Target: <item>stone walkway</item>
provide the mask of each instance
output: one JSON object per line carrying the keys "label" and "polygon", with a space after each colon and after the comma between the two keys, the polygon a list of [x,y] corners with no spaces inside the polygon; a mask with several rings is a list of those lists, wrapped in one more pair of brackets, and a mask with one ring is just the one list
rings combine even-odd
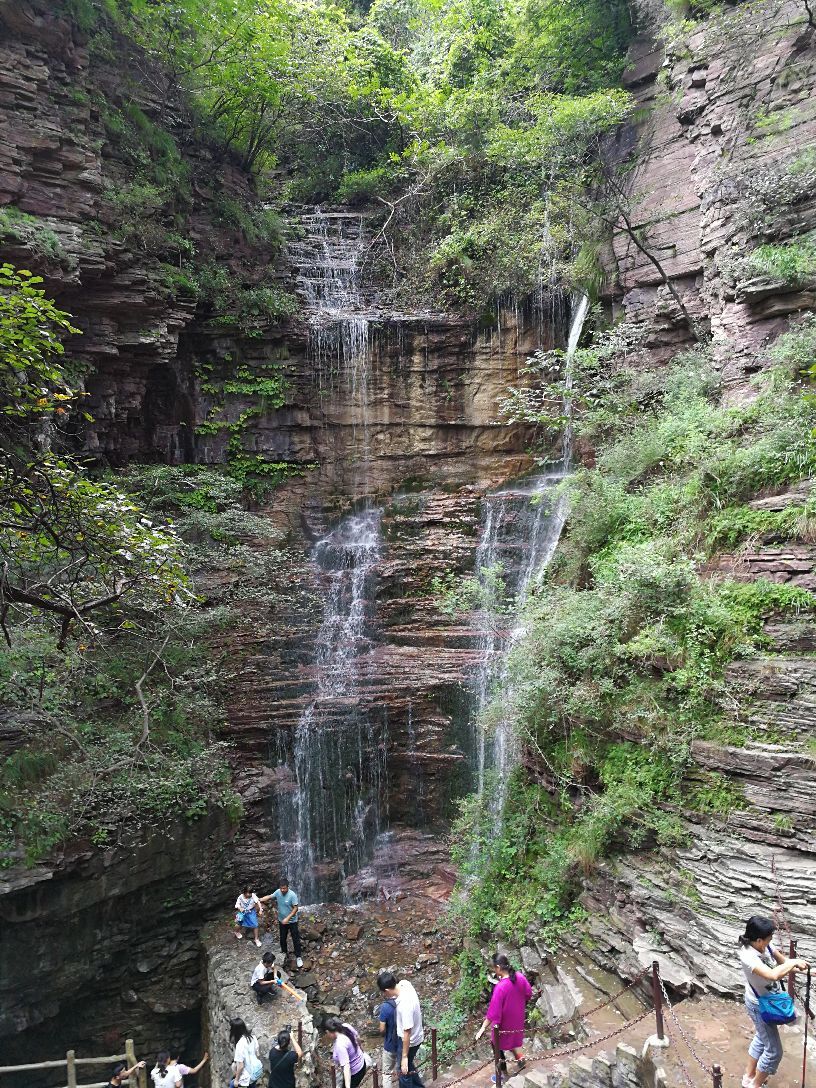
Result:
{"label": "stone walkway", "polygon": [[[720,1064],[724,1072],[723,1088],[737,1088],[740,1084],[752,1030],[747,1015],[739,1004],[708,996],[697,1000],[683,1001],[674,1007],[674,1014],[706,1068],[705,1072],[689,1052],[671,1017],[667,1016],[671,1044],[660,1056],[670,1088],[688,1088],[689,1082],[696,1088],[711,1088],[712,1082],[710,1071],[714,1063]],[[785,1053],[780,1070],[770,1083],[773,1088],[798,1088],[801,1082],[803,1027],[801,1023],[781,1028]],[[532,1056],[523,1075],[510,1078],[506,1088],[543,1088],[546,1073],[566,1074],[571,1058],[548,1059]],[[655,1023],[652,1015],[607,1042],[598,1042],[575,1053],[591,1058],[602,1052],[612,1054],[618,1043],[625,1042],[640,1052],[649,1036],[654,1033]],[[440,1078],[439,1086],[456,1084],[456,1088],[490,1088],[493,1067],[472,1069],[458,1067]],[[613,1009],[605,1009],[591,1019],[593,1034],[599,1039],[622,1024],[623,1018]],[[808,1078],[811,1086],[816,1086],[816,1040],[811,1032],[808,1048]]]}

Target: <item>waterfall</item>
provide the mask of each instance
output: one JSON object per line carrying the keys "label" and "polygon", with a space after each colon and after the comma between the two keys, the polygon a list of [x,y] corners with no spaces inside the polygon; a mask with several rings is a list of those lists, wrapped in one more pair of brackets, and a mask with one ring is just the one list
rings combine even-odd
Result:
{"label": "waterfall", "polygon": [[322,621],[315,645],[315,692],[299,719],[289,751],[284,754],[295,781],[295,791],[279,803],[279,820],[284,864],[305,902],[317,898],[334,881],[336,861],[341,863],[340,875],[357,869],[381,827],[386,765],[385,724],[375,721],[360,689],[359,664],[371,648],[370,626],[376,564],[380,557],[380,509],[367,509],[346,518],[315,544],[312,554],[326,587]]}
{"label": "waterfall", "polygon": [[[564,411],[566,422],[563,435],[561,460],[550,470],[516,485],[503,488],[486,496],[483,504],[482,527],[475,561],[477,577],[488,597],[497,577],[501,578],[505,599],[512,598],[514,613],[518,616],[530,590],[540,579],[553,558],[568,512],[566,499],[561,486],[570,468],[572,452],[571,398],[574,358],[589,308],[589,300],[582,295],[574,304],[564,362]],[[481,660],[473,684],[473,711],[471,722],[473,741],[472,769],[480,792],[485,788],[485,772],[491,768],[497,776],[497,793],[494,802],[497,814],[503,806],[508,775],[517,760],[516,736],[512,724],[499,707],[494,725],[492,747],[487,748],[484,723],[494,689],[507,683],[507,650],[524,632],[517,619],[509,624],[505,612],[489,603],[480,611],[478,645]]]}
{"label": "waterfall", "polygon": [[[386,764],[385,715],[375,715],[364,694],[359,667],[371,648],[371,627],[377,567],[381,551],[381,512],[366,498],[361,509],[343,519],[314,545],[310,556],[324,589],[323,610],[314,653],[314,691],[293,732],[279,750],[279,761],[285,764],[294,783],[293,793],[279,797],[278,818],[284,863],[304,902],[335,892],[343,876],[359,868],[376,836],[382,831]],[[362,289],[362,267],[368,246],[363,215],[345,212],[326,213],[316,209],[300,217],[301,238],[288,244],[288,256],[297,269],[296,281],[309,324],[308,352],[321,390],[328,395],[344,390],[351,406],[353,452],[358,493],[368,492],[370,322],[373,308]]]}
{"label": "waterfall", "polygon": [[353,459],[361,468],[361,486],[365,488],[370,457],[369,425],[370,325],[375,313],[373,299],[366,296],[363,287],[363,267],[370,243],[366,233],[364,215],[348,212],[323,212],[318,208],[300,216],[300,238],[287,244],[287,255],[297,269],[296,288],[303,301],[309,324],[308,355],[315,365],[320,390],[327,396],[342,388],[350,395],[353,412]]}

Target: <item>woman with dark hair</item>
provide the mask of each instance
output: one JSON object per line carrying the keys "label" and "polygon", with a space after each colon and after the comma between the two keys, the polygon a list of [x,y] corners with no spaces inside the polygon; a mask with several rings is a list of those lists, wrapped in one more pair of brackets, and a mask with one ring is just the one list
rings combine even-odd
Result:
{"label": "woman with dark hair", "polygon": [[302,1051],[297,1042],[292,1036],[288,1027],[278,1032],[276,1044],[269,1051],[269,1075],[268,1088],[295,1088],[295,1068],[302,1056]]}
{"label": "woman with dark hair", "polygon": [[805,961],[787,958],[771,945],[774,929],[773,921],[763,916],[752,916],[747,920],[744,933],[739,939],[739,957],[745,980],[745,1006],[756,1030],[748,1050],[749,1058],[742,1080],[742,1088],[759,1088],[778,1069],[783,1053],[778,1026],[764,1021],[760,1013],[759,996],[781,992],[780,980],[795,971],[806,971],[808,966]]}
{"label": "woman with dark hair", "polygon": [[156,1064],[151,1073],[151,1077],[155,1088],[179,1088],[182,1084],[182,1077],[177,1068],[171,1064],[169,1052],[164,1051],[157,1054]]}
{"label": "woman with dark hair", "polygon": [[182,1088],[184,1085],[184,1077],[188,1075],[197,1075],[203,1067],[209,1060],[209,1055],[206,1051],[198,1064],[192,1067],[180,1062],[180,1051],[178,1047],[170,1048],[170,1068],[176,1069],[180,1075]]}
{"label": "woman with dark hair", "polygon": [[532,995],[532,988],[524,975],[514,969],[505,955],[496,953],[491,960],[499,980],[494,989],[483,1023],[475,1037],[478,1041],[488,1028],[492,1026],[492,1035],[497,1038],[501,1054],[500,1065],[503,1074],[507,1073],[506,1049],[512,1051],[517,1063],[514,1075],[524,1069],[526,1064],[523,1054],[523,1039],[526,1015],[526,1005]]}
{"label": "woman with dark hair", "polygon": [[357,1033],[352,1026],[335,1017],[329,1017],[325,1022],[324,1028],[333,1042],[332,1059],[341,1070],[345,1088],[357,1088],[365,1075],[367,1069],[364,1053],[360,1045]]}
{"label": "woman with dark hair", "polygon": [[238,897],[235,904],[235,934],[238,939],[242,939],[245,931],[252,933],[256,947],[261,947],[258,930],[259,922],[259,916],[263,911],[261,902],[249,884],[243,888],[242,892]]}
{"label": "woman with dark hair", "polygon": [[231,1018],[230,1023],[230,1041],[234,1046],[233,1069],[233,1078],[230,1084],[230,1088],[253,1088],[260,1079],[263,1073],[263,1067],[258,1054],[258,1042],[252,1032],[241,1018]]}

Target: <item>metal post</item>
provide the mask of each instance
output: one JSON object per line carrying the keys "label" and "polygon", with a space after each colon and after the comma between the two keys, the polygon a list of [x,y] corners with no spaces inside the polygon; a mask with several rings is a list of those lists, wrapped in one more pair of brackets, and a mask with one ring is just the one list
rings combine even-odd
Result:
{"label": "metal post", "polygon": [[438,1063],[437,1040],[437,1028],[432,1026],[431,1033],[431,1064],[432,1080],[435,1081],[438,1079]]}
{"label": "metal post", "polygon": [[494,1057],[496,1084],[496,1088],[501,1088],[502,1084],[501,1059],[501,1051],[498,1036],[498,1029],[494,1027],[492,1033],[492,1038]]}
{"label": "metal post", "polygon": [[302,1049],[303,1045],[303,1025],[302,1020],[298,1020],[297,1037],[298,1046]]}
{"label": "metal post", "polygon": [[77,1088],[77,1079],[75,1059],[75,1051],[70,1049],[67,1053],[67,1080],[68,1088]]}
{"label": "metal post", "polygon": [[333,1062],[330,1067],[331,1077],[331,1082],[332,1088],[337,1088],[337,1071],[336,1067]]}
{"label": "metal post", "polygon": [[662,1041],[665,1038],[663,1016],[663,1012],[662,991],[660,982],[659,965],[658,961],[653,961],[652,966],[652,987],[653,999],[656,1023],[656,1032],[658,1039]]}
{"label": "metal post", "polygon": [[[791,998],[794,998],[795,994],[795,973],[791,972],[788,976],[787,981],[787,987],[788,993]],[[796,959],[796,952],[797,942],[791,939],[789,946],[789,959]]]}
{"label": "metal post", "polygon": [[713,1088],[723,1088],[723,1074],[721,1066],[718,1064],[714,1064],[712,1070]]}

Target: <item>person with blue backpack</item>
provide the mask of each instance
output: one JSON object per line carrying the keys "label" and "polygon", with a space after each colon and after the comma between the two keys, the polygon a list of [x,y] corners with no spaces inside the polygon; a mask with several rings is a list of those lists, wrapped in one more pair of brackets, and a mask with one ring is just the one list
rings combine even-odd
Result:
{"label": "person with blue backpack", "polygon": [[263,1066],[259,1056],[257,1039],[242,1018],[231,1018],[230,1023],[230,1041],[234,1047],[233,1070],[233,1077],[230,1083],[230,1088],[254,1088],[263,1075]]}
{"label": "person with blue backpack", "polygon": [[742,1088],[760,1088],[778,1069],[783,1053],[778,1025],[794,1022],[796,1016],[793,1001],[780,984],[781,979],[796,971],[808,971],[808,963],[802,960],[787,958],[771,945],[775,926],[767,917],[755,915],[747,920],[744,933],[739,939],[739,959],[745,979],[745,1005],[755,1030],[748,1052],[748,1062],[742,1080]]}

